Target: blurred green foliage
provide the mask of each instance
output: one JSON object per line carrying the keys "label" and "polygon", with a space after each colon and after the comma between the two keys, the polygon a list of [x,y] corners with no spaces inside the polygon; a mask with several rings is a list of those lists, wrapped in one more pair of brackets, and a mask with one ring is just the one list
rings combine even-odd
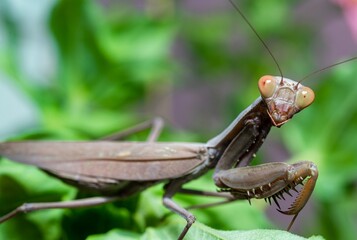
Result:
{"label": "blurred green foliage", "polygon": [[[257,97],[256,79],[265,74],[279,74],[274,63],[251,31],[228,3],[221,8],[189,11],[177,2],[143,1],[138,9],[127,3],[111,1],[81,1],[58,0],[48,8],[47,33],[53,44],[55,67],[50,79],[44,83],[28,76],[22,66],[20,47],[23,40],[23,30],[8,1],[0,1],[0,21],[5,35],[3,39],[4,47],[0,47],[0,70],[27,98],[38,110],[40,122],[30,130],[19,133],[14,139],[94,139],[135,124],[155,114],[146,116],[142,113],[153,95],[163,86],[173,85],[173,89],[198,82],[202,86],[215,86],[229,77],[234,90],[222,97],[229,99],[223,111],[224,116],[216,117],[222,122],[220,130]],[[357,74],[356,61],[331,70],[316,81],[307,80],[306,85],[313,85],[316,95],[316,102],[280,129],[272,129],[271,138],[280,143],[292,156],[289,161],[312,160],[318,165],[320,172],[309,213],[303,210],[297,220],[297,232],[304,236],[321,235],[327,239],[354,239],[356,235],[357,207],[357,189],[356,185],[357,159],[356,137],[357,133],[357,108],[355,104],[357,89],[355,82]],[[80,239],[175,239],[185,224],[184,220],[174,214],[164,218],[168,211],[161,205],[162,185],[158,185],[138,195],[119,202],[98,207],[68,210],[47,210],[19,216],[0,225],[0,239],[6,239]],[[311,26],[294,21],[291,15],[295,2],[273,0],[262,3],[258,1],[247,1],[239,3],[244,12],[277,56],[286,76],[293,78],[302,76],[319,66],[312,43],[318,40]],[[269,220],[264,211],[268,206],[262,201],[253,201],[251,206],[245,202],[238,202],[214,208],[193,211],[198,220],[189,233],[188,239],[195,239],[203,233],[209,239],[263,239],[261,234],[270,239],[301,239],[284,232],[259,231],[254,233],[241,231],[226,232],[213,230],[204,225],[223,230],[243,230],[272,228],[285,229],[287,220],[279,224],[280,219]],[[1,159],[0,164],[0,215],[4,214],[25,202],[61,201],[84,197],[85,195],[36,169]],[[197,133],[191,134],[167,128],[160,140],[171,141],[205,141],[219,130],[200,123],[203,129],[196,129]],[[209,174],[189,184],[190,188],[216,190]],[[202,197],[177,196],[176,201],[185,206],[213,201]],[[215,104],[215,96],[201,96],[207,98],[207,106],[201,106],[215,117],[217,109],[207,109]],[[270,142],[261,151],[267,154]],[[171,53],[174,47],[180,58]],[[260,153],[257,162],[265,158]],[[34,56],[34,61],[41,61]],[[142,139],[141,135],[134,139]]]}

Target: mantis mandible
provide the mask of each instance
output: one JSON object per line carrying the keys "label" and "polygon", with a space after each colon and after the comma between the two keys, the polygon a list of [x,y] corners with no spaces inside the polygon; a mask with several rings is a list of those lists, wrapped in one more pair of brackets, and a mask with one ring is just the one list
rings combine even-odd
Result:
{"label": "mantis mandible", "polygon": [[[289,228],[312,194],[318,175],[317,166],[311,162],[302,162],[293,164],[281,163],[269,163],[256,166],[248,166],[267,136],[272,126],[280,127],[291,119],[294,115],[310,105],[314,99],[313,90],[285,77],[281,76],[263,76],[258,82],[259,90],[261,94],[248,108],[238,115],[230,125],[220,134],[205,143],[156,142],[162,127],[162,121],[158,119],[139,125],[131,130],[112,135],[99,141],[85,142],[12,142],[0,143],[0,155],[15,161],[36,166],[72,185],[100,192],[103,196],[64,202],[38,203],[25,203],[8,214],[0,218],[0,223],[8,220],[20,213],[25,213],[41,209],[60,208],[73,208],[97,205],[115,201],[130,196],[158,183],[166,182],[163,203],[169,209],[179,214],[188,222],[178,238],[183,239],[189,229],[196,219],[189,211],[176,203],[172,198],[177,193],[197,194],[222,197],[230,201],[238,199],[265,198],[272,199],[278,204],[278,199],[283,198],[283,193],[287,193],[298,185],[303,184],[302,188],[289,210],[279,210],[281,213],[294,216]],[[215,172],[213,178],[215,185],[222,190],[216,193],[197,191],[183,188],[184,184],[203,175],[209,170],[214,168]],[[115,141],[149,126],[153,127],[147,142],[123,142]]]}

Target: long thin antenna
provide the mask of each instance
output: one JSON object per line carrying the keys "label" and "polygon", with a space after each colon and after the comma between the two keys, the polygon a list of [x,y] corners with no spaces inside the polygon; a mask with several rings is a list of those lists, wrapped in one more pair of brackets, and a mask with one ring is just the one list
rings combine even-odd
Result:
{"label": "long thin antenna", "polygon": [[274,61],[279,71],[282,78],[283,78],[283,74],[281,69],[276,59],[273,54],[270,50],[266,43],[264,41],[255,29],[236,4],[231,0],[229,0],[232,5],[241,16],[248,25],[258,38],[270,55]]}
{"label": "long thin antenna", "polygon": [[357,59],[357,56],[350,58],[343,61],[339,62],[333,64],[322,68],[318,70],[314,71],[303,78],[298,82],[300,83],[310,77],[321,72],[334,67],[347,62],[352,61]]}

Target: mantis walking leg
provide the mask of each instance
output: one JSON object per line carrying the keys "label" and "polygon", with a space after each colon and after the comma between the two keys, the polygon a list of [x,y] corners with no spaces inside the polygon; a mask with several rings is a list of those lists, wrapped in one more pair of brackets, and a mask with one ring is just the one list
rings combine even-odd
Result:
{"label": "mantis walking leg", "polygon": [[76,208],[92,206],[96,206],[115,201],[119,200],[121,197],[117,196],[113,196],[111,197],[97,197],[81,199],[63,202],[53,202],[31,203],[25,203],[15,209],[9,213],[4,216],[0,217],[0,223],[4,222],[16,216],[17,214],[22,213],[27,213],[39,210],[50,209],[72,208]]}
{"label": "mantis walking leg", "polygon": [[163,127],[164,123],[163,119],[159,117],[157,117],[139,124],[134,126],[130,128],[110,135],[102,138],[99,140],[104,140],[115,141],[124,139],[124,138],[134,134],[140,132],[149,128],[151,128],[151,130],[148,136],[147,141],[148,142],[155,142],[159,136]]}

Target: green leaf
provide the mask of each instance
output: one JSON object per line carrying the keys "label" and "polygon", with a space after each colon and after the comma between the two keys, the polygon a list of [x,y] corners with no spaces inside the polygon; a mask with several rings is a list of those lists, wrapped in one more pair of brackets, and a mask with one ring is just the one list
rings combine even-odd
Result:
{"label": "green leaf", "polygon": [[[227,231],[217,230],[206,226],[201,223],[197,222],[193,224],[185,237],[185,240],[194,240],[198,239],[211,240],[282,240],[301,240],[305,239],[314,240],[323,240],[322,236],[313,236],[309,238],[304,238],[294,234],[285,231],[261,229],[244,231]],[[132,240],[136,239],[145,240],[164,240],[177,239],[184,225],[182,221],[178,222],[171,220],[168,224],[162,227],[154,228],[147,228],[143,234],[134,234],[123,230],[115,229],[105,234],[95,235],[88,237],[87,240]]]}

